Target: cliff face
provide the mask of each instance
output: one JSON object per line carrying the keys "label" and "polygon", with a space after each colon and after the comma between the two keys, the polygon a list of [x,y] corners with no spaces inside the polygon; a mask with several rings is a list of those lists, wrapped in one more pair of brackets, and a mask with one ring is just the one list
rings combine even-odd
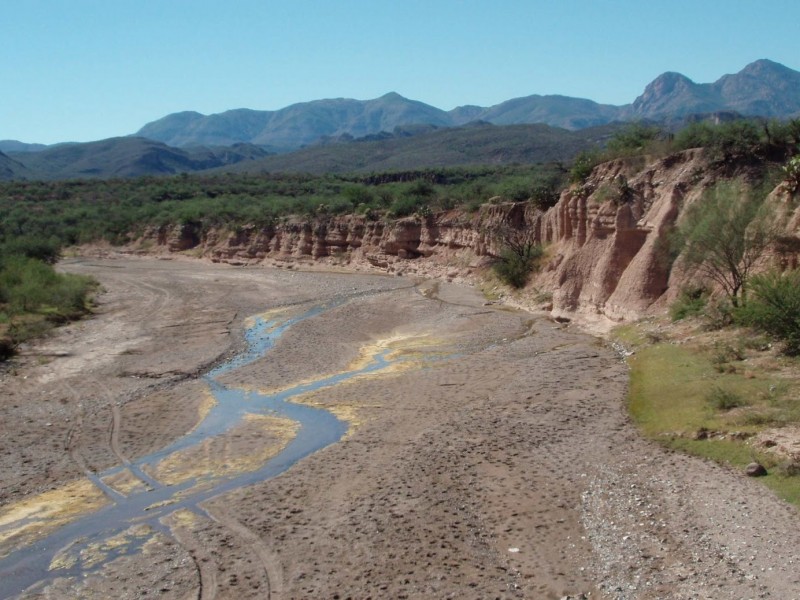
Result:
{"label": "cliff face", "polygon": [[541,216],[542,242],[554,244],[554,257],[539,278],[540,285],[552,289],[554,312],[563,313],[578,311],[599,313],[616,320],[638,318],[646,313],[680,283],[671,271],[666,235],[673,229],[682,209],[696,199],[712,181],[698,150],[688,152],[661,161],[633,175],[634,166],[624,161],[616,161],[600,165],[585,184],[565,191],[556,207]]}
{"label": "cliff face", "polygon": [[[552,312],[559,317],[579,313],[605,316],[615,320],[635,319],[666,307],[688,278],[678,263],[671,265],[666,239],[685,209],[718,179],[698,150],[690,150],[643,167],[635,159],[614,161],[598,166],[583,185],[564,190],[557,205],[543,213],[528,203],[489,203],[472,215],[457,210],[426,216],[384,221],[357,215],[322,217],[311,220],[289,219],[263,229],[247,225],[235,231],[212,230],[203,234],[187,224],[148,231],[144,237],[170,253],[190,249],[214,261],[241,264],[306,259],[397,273],[418,273],[451,278],[468,275],[489,263],[500,252],[497,231],[528,231],[536,242],[546,245],[548,259],[530,285],[540,292],[552,292]],[[789,226],[785,239],[800,248],[797,232],[800,216],[778,188],[771,198]]]}

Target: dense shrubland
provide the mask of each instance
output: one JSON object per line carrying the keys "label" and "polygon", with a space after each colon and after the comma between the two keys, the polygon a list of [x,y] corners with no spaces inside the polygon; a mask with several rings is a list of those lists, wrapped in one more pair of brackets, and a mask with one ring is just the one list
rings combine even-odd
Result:
{"label": "dense shrubland", "polygon": [[514,201],[532,199],[545,208],[555,203],[565,178],[565,169],[558,164],[509,167],[456,168],[350,176],[317,176],[292,174],[149,177],[134,179],[33,182],[18,181],[0,184],[0,244],[22,235],[39,239],[54,239],[65,246],[103,240],[119,244],[148,226],[193,222],[202,229],[247,224],[266,225],[288,215],[312,216],[355,213],[401,217],[422,211],[448,210],[459,206],[472,211],[495,196]]}

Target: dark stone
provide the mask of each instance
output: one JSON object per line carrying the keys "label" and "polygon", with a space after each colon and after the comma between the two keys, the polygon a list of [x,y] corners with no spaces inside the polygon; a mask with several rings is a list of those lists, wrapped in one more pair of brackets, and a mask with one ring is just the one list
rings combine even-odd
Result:
{"label": "dark stone", "polygon": [[752,477],[758,477],[767,475],[767,471],[765,467],[757,462],[753,462],[748,465],[745,469],[746,475]]}

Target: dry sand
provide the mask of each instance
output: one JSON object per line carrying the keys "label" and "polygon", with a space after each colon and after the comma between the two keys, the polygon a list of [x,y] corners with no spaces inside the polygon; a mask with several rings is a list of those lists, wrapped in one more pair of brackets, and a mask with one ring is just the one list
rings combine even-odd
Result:
{"label": "dry sand", "polygon": [[[29,350],[3,375],[0,413],[0,557],[39,532],[13,519],[55,506],[63,517],[93,510],[90,500],[105,502],[84,476],[161,449],[194,427],[209,408],[208,388],[197,375],[240,348],[245,318],[277,307],[295,315],[304,305],[347,296],[349,301],[290,328],[264,358],[222,377],[226,385],[273,391],[356,367],[381,348],[402,359],[389,368],[302,396],[299,401],[327,408],[351,424],[345,439],[304,459],[279,476],[208,500],[201,511],[177,510],[162,518],[160,531],[133,527],[124,535],[142,540],[140,551],[103,562],[113,540],[80,557],[84,564],[103,565],[86,576],[55,578],[23,596],[33,598],[516,598],[558,598],[583,594],[607,598],[800,598],[800,528],[797,513],[755,482],[716,465],[666,451],[640,438],[624,413],[627,367],[602,341],[528,313],[487,306],[472,288],[392,277],[314,273],[210,265],[202,262],[127,259],[71,261],[63,269],[94,275],[105,286],[97,316],[65,328]],[[227,467],[263,460],[280,448],[291,428],[255,421],[205,445],[194,458],[185,452],[152,474],[180,482],[182,472],[214,465],[218,453],[228,452]],[[107,482],[126,495],[142,482],[121,476]],[[13,596],[0,579],[0,598]]]}

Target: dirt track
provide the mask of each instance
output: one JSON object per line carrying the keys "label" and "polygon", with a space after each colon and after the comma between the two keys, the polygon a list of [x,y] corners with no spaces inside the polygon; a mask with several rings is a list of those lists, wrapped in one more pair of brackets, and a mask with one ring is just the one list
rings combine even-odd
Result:
{"label": "dirt track", "polygon": [[[245,318],[279,306],[298,311],[301,305],[348,296],[350,301],[291,327],[266,357],[221,378],[229,385],[271,391],[354,367],[376,348],[386,348],[405,359],[391,368],[310,394],[301,401],[327,407],[351,423],[344,440],[308,457],[278,477],[205,501],[201,511],[176,511],[163,517],[161,530],[130,530],[127,537],[141,539],[141,551],[102,562],[86,576],[52,578],[25,597],[168,598],[553,598],[591,592],[594,598],[800,598],[800,528],[797,514],[750,479],[711,464],[672,454],[641,440],[626,420],[623,403],[627,374],[625,365],[599,341],[532,315],[487,307],[472,289],[388,277],[296,272],[147,259],[77,260],[63,268],[96,276],[106,288],[97,317],[71,326],[23,356],[13,372],[3,373],[0,417],[0,556],[39,534],[9,517],[61,506],[63,521],[108,501],[85,477],[160,449],[195,427],[209,398],[206,384],[196,376],[239,347]],[[205,449],[173,461],[171,475],[224,454],[228,463],[280,447],[284,429],[250,424]],[[120,477],[112,486],[125,495],[143,483]],[[0,579],[0,597],[13,596]]]}

